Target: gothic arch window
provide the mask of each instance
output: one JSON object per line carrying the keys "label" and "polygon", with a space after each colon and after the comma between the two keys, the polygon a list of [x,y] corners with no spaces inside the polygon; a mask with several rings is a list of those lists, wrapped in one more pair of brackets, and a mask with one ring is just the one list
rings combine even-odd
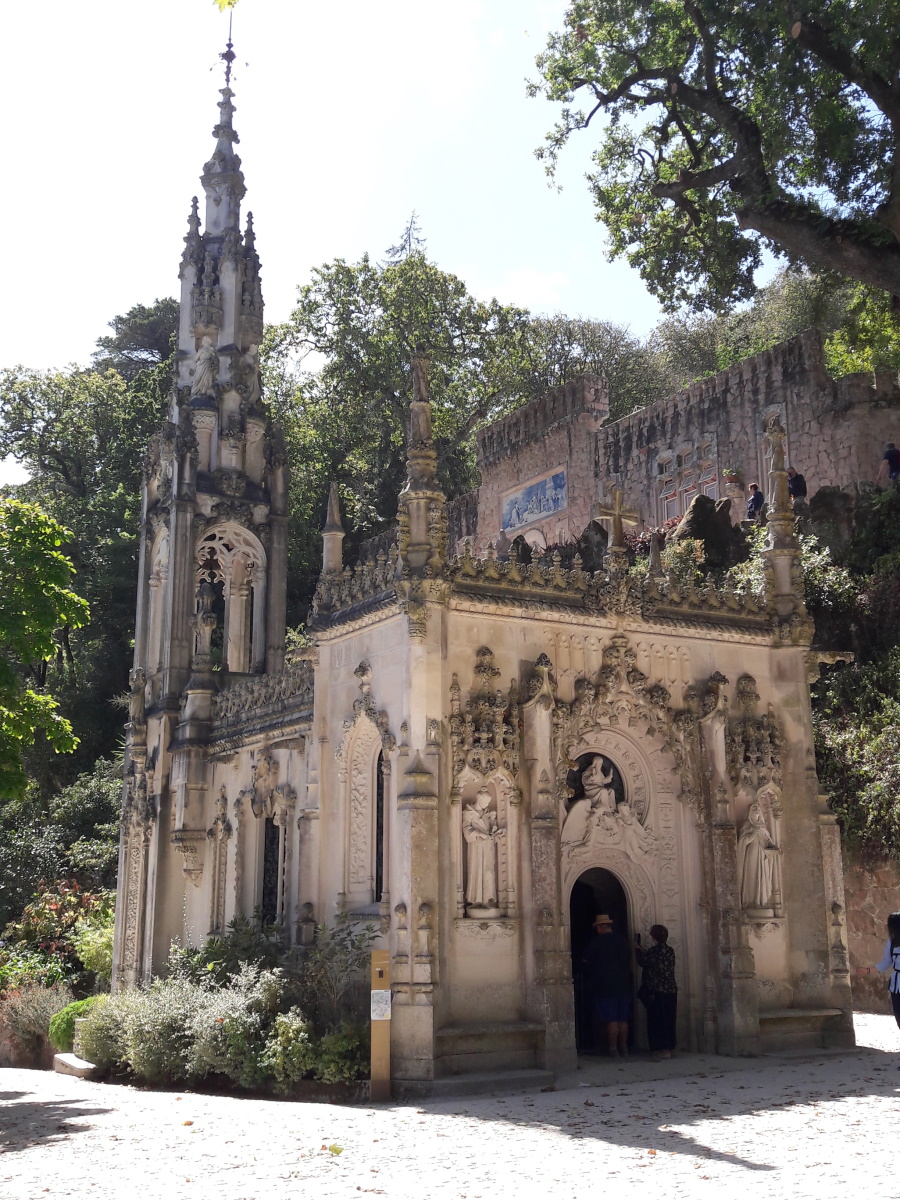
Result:
{"label": "gothic arch window", "polygon": [[384,886],[385,838],[385,757],[383,753],[380,732],[370,720],[364,718],[359,725],[349,753],[348,798],[348,862],[346,894],[349,905],[363,906],[380,902]]}
{"label": "gothic arch window", "polygon": [[374,819],[374,901],[380,904],[384,888],[385,825],[385,762],[383,750],[379,753],[376,768],[376,793]]}
{"label": "gothic arch window", "polygon": [[222,628],[222,668],[232,672],[262,672],[265,662],[266,553],[259,539],[241,526],[217,525],[203,534],[198,543],[195,564],[198,585],[205,580],[221,591]]}

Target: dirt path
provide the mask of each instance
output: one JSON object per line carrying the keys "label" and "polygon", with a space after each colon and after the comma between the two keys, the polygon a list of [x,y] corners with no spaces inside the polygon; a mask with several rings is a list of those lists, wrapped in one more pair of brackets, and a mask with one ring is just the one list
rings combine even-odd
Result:
{"label": "dirt path", "polygon": [[689,1056],[666,1063],[597,1064],[561,1080],[559,1091],[526,1095],[483,1097],[406,1106],[345,1108],[102,1085],[44,1072],[0,1070],[0,1199],[41,1200],[46,1197],[230,1200],[325,1200],[369,1194],[405,1200],[493,1200],[534,1196],[583,1200],[587,1197],[730,1197],[832,1200],[838,1197],[900,1198],[900,1175],[893,1169],[900,1108],[900,1034],[890,1017],[857,1017],[858,1050],[848,1054],[738,1060]]}

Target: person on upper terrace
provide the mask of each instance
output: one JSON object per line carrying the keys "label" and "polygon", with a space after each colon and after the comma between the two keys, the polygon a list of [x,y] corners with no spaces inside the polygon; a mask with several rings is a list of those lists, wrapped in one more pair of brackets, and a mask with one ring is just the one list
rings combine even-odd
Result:
{"label": "person on upper terrace", "polygon": [[800,499],[805,500],[807,496],[807,485],[804,476],[798,472],[792,465],[787,471],[788,477],[788,491],[792,501],[795,502]]}
{"label": "person on upper terrace", "polygon": [[886,446],[875,484],[880,484],[886,473],[892,483],[900,478],[900,452],[893,442],[888,442]]}
{"label": "person on upper terrace", "polygon": [[750,494],[747,503],[747,519],[756,523],[759,522],[764,503],[764,497],[757,483],[754,482],[749,485]]}

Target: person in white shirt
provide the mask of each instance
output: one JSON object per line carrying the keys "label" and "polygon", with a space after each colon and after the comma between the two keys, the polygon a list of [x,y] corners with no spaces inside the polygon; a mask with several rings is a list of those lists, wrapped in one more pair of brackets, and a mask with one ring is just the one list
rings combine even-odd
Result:
{"label": "person in white shirt", "polygon": [[893,1013],[899,1028],[900,1026],[900,912],[893,912],[887,918],[888,938],[881,961],[874,966],[859,969],[859,974],[871,974],[875,972],[884,972],[890,970],[889,989]]}

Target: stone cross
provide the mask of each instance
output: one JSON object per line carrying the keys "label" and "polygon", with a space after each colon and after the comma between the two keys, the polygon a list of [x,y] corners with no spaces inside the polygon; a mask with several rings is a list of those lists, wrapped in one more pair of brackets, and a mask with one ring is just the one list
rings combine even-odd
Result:
{"label": "stone cross", "polygon": [[635,525],[639,523],[639,515],[625,507],[621,488],[615,487],[610,492],[611,502],[594,504],[592,519],[604,519],[612,521],[612,537],[609,549],[625,549],[624,532],[624,524]]}

